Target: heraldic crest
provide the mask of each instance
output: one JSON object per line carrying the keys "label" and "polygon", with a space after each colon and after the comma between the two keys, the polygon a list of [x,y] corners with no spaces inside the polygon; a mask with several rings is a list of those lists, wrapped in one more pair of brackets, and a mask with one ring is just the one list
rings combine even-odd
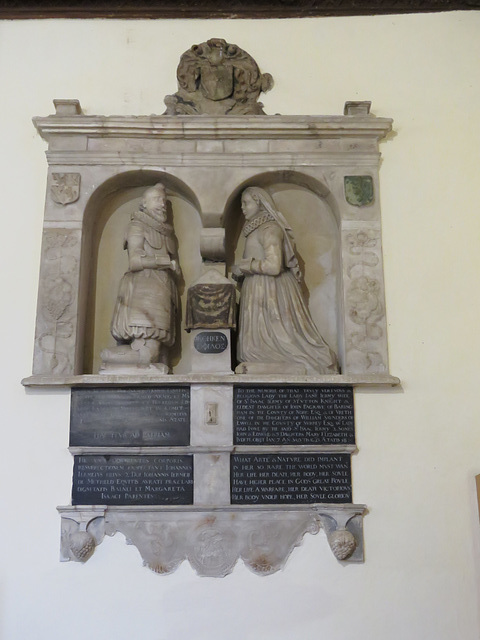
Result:
{"label": "heraldic crest", "polygon": [[273,77],[267,73],[261,74],[258,65],[250,55],[235,44],[231,44],[222,39],[211,39],[206,42],[193,46],[182,55],[177,70],[178,92],[165,97],[166,115],[196,115],[200,114],[217,115],[255,115],[264,114],[263,104],[257,101],[260,93],[270,90],[273,85]]}

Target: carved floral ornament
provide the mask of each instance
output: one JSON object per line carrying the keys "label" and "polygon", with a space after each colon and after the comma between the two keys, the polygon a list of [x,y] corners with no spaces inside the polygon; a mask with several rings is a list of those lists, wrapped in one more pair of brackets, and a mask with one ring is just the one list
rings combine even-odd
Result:
{"label": "carved floral ornament", "polygon": [[228,511],[219,510],[216,514],[178,512],[174,520],[161,511],[143,512],[116,510],[111,512],[108,508],[96,506],[90,510],[72,511],[67,507],[58,508],[62,515],[62,546],[61,557],[63,561],[87,562],[106,535],[112,536],[119,532],[125,536],[127,544],[135,546],[140,552],[144,565],[159,575],[171,575],[186,559],[199,576],[223,577],[231,573],[240,558],[253,573],[264,576],[273,574],[284,567],[293,550],[302,544],[305,534],[315,535],[323,528],[331,549],[337,560],[357,563],[363,561],[363,535],[361,531],[361,514],[364,510],[351,507],[340,513],[326,512],[318,507],[283,513],[281,518],[273,511],[257,512],[255,519],[247,512],[236,512],[234,519]]}
{"label": "carved floral ornament", "polygon": [[182,55],[177,70],[178,90],[176,94],[166,96],[167,115],[196,115],[200,114],[219,115],[255,115],[264,114],[262,103],[257,102],[260,93],[269,91],[273,85],[273,77],[267,73],[261,74],[258,65],[250,55],[235,44],[228,43],[223,39],[214,38],[192,47]]}

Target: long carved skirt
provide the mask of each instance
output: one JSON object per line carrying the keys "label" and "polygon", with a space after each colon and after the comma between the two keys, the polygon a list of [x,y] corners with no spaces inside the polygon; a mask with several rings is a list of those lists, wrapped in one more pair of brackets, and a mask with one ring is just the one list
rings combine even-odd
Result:
{"label": "long carved skirt", "polygon": [[298,283],[290,271],[285,271],[278,276],[256,275],[246,276],[242,286],[239,323],[239,335],[237,349],[239,362],[291,363],[303,364],[309,374],[325,374],[338,372],[336,356],[318,332],[305,303]]}
{"label": "long carved skirt", "polygon": [[167,346],[171,346],[175,338],[175,313],[177,301],[177,290],[173,279],[168,271],[147,269],[142,271],[125,273],[120,283],[119,290],[111,325],[111,333],[118,342],[129,342],[135,338],[157,339]]}

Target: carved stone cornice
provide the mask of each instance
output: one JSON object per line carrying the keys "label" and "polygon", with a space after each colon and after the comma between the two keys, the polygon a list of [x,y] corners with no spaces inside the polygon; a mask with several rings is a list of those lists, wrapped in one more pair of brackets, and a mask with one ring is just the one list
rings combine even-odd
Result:
{"label": "carved stone cornice", "polygon": [[378,118],[372,115],[358,116],[221,116],[217,117],[201,116],[93,116],[77,115],[71,116],[51,115],[46,117],[37,117],[33,119],[34,125],[45,140],[49,141],[54,136],[85,136],[89,138],[143,138],[168,140],[253,139],[318,139],[341,135],[356,138],[371,137],[381,139],[392,129],[392,118]]}
{"label": "carved stone cornice", "polygon": [[127,152],[123,153],[54,151],[46,153],[49,166],[87,166],[94,164],[105,166],[122,166],[124,170],[133,169],[139,166],[144,168],[169,167],[223,167],[227,162],[230,167],[242,167],[246,165],[253,167],[287,167],[292,168],[313,166],[317,167],[348,166],[354,164],[358,166],[374,166],[378,164],[380,157],[379,153],[356,155],[352,153],[280,153],[276,152],[243,154],[233,153],[152,154],[144,153],[131,154]]}
{"label": "carved stone cornice", "polygon": [[136,384],[141,384],[142,386],[165,385],[201,384],[222,385],[250,385],[254,384],[269,385],[277,385],[294,384],[306,386],[312,385],[347,386],[359,387],[366,386],[390,387],[400,385],[400,378],[382,373],[369,374],[304,376],[296,375],[234,375],[193,374],[183,375],[152,375],[139,380],[138,376],[99,375],[93,374],[64,376],[52,375],[34,375],[23,379],[22,384],[26,387],[61,387],[102,386],[112,387]]}

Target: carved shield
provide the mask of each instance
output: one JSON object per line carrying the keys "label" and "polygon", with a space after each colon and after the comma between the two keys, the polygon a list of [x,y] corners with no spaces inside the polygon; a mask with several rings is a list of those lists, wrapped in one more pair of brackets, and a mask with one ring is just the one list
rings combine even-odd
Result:
{"label": "carved shield", "polygon": [[345,196],[348,203],[354,206],[364,206],[370,204],[374,201],[374,195],[373,180],[371,176],[345,176],[344,180]]}
{"label": "carved shield", "polygon": [[203,65],[201,68],[201,82],[200,84],[203,95],[207,98],[213,101],[217,101],[222,100],[230,96],[233,92],[233,66],[219,66]]}
{"label": "carved shield", "polygon": [[78,200],[80,193],[80,181],[81,177],[79,173],[52,173],[51,197],[55,203],[63,205],[72,203]]}

